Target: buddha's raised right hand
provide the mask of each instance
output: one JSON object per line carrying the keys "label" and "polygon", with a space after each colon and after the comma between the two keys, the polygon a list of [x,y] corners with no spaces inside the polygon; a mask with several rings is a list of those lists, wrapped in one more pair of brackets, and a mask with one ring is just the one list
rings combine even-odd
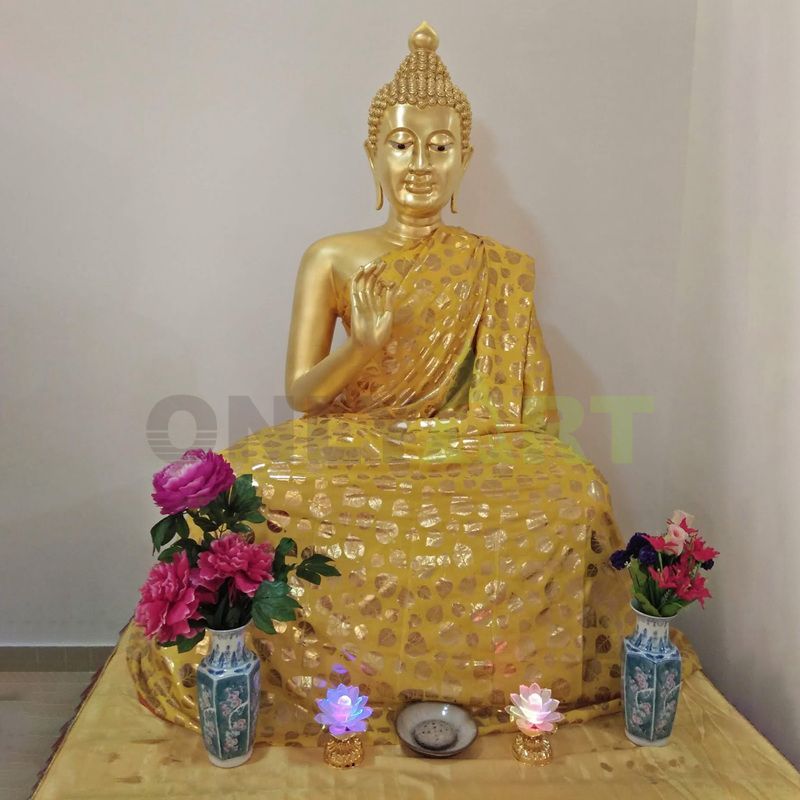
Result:
{"label": "buddha's raised right hand", "polygon": [[396,294],[396,287],[390,286],[380,280],[386,265],[384,261],[377,261],[362,267],[351,280],[351,337],[355,344],[367,351],[379,350],[387,343],[391,334],[393,321],[393,305]]}

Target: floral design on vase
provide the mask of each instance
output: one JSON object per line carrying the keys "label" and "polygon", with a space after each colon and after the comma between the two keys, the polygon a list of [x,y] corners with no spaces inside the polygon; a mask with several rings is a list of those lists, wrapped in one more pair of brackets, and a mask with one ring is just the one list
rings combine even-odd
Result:
{"label": "floral design on vase", "polygon": [[681,683],[681,654],[669,638],[670,618],[653,617],[638,610],[634,605],[634,610],[637,616],[637,627],[633,634],[625,638],[623,645],[623,659],[622,688],[626,733],[629,739],[637,745],[648,746],[666,745],[671,734],[676,714]]}
{"label": "floral design on vase", "polygon": [[211,763],[221,767],[235,767],[246,762],[252,753],[259,708],[260,678],[260,663],[256,654],[245,646],[244,638],[247,625],[237,629],[225,631],[209,631],[212,637],[210,652],[200,662],[197,672],[197,694],[202,735]]}

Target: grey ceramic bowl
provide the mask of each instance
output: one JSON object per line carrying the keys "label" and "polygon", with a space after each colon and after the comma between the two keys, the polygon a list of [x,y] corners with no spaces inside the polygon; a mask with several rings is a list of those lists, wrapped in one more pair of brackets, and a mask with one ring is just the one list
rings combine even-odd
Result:
{"label": "grey ceramic bowl", "polygon": [[[416,752],[428,757],[444,758],[452,756],[465,750],[473,743],[477,735],[477,726],[467,711],[461,707],[453,704],[440,702],[420,701],[405,706],[398,714],[395,721],[395,726],[399,737],[403,743]],[[446,748],[438,749],[430,749],[420,744],[414,737],[413,732],[418,725],[428,720],[441,720],[452,726],[456,736],[455,741]]]}

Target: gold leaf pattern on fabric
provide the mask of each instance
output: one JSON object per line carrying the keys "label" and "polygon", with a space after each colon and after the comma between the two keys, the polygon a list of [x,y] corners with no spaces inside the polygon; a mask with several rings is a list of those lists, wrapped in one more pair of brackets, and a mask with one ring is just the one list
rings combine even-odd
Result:
{"label": "gold leaf pattern on fabric", "polygon": [[[282,534],[296,539],[302,552],[322,552],[335,558],[343,575],[317,586],[296,582],[294,592],[303,606],[302,619],[271,637],[254,630],[250,637],[264,664],[264,703],[258,737],[275,744],[317,744],[316,736],[303,733],[315,714],[314,701],[331,681],[361,684],[378,713],[392,713],[409,698],[436,698],[465,704],[479,717],[481,732],[509,727],[497,715],[523,679],[550,686],[571,722],[618,709],[619,643],[632,624],[626,580],[607,565],[608,555],[619,544],[606,483],[596,468],[559,440],[551,370],[532,302],[534,267],[531,257],[457,228],[443,227],[427,239],[386,255],[383,279],[398,284],[399,310],[391,341],[324,412],[263,429],[234,444],[224,453],[239,475],[255,470],[269,520],[281,533],[256,525],[256,539],[275,542]],[[128,649],[130,668],[143,703],[161,717],[197,729],[191,674],[206,645],[184,655],[154,646],[133,626]],[[349,326],[348,291],[338,296],[340,317]]]}

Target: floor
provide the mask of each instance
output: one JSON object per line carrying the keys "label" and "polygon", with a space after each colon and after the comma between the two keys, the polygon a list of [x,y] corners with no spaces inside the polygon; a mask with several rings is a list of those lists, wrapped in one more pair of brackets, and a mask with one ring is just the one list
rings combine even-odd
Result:
{"label": "floor", "polygon": [[47,760],[61,728],[72,716],[80,700],[80,695],[91,679],[93,672],[0,672],[0,800],[28,800],[40,770]]}

